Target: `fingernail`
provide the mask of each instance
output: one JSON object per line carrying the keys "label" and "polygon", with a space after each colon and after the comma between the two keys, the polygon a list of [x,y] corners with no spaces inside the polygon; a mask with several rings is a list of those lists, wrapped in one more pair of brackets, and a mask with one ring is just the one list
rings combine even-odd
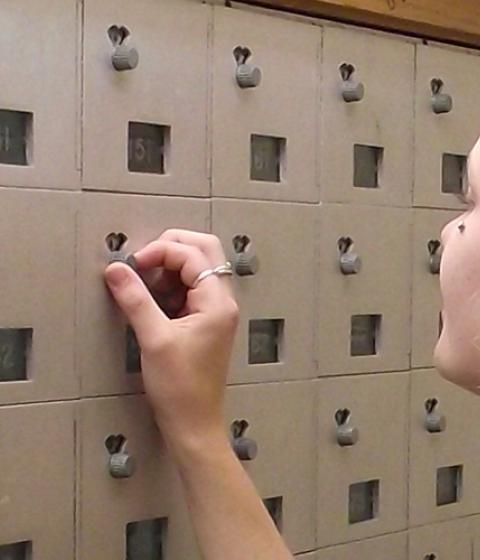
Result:
{"label": "fingernail", "polygon": [[115,266],[113,267],[109,267],[106,272],[106,279],[109,285],[115,288],[121,287],[127,283],[129,279],[128,275],[128,271],[122,266]]}

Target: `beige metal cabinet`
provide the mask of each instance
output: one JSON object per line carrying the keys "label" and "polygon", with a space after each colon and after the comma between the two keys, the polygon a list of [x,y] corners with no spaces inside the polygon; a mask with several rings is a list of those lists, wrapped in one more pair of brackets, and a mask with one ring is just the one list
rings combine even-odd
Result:
{"label": "beige metal cabinet", "polygon": [[446,520],[479,512],[480,494],[480,468],[477,460],[479,449],[478,402],[475,396],[443,380],[435,370],[420,370],[412,372],[411,395],[411,419],[409,453],[409,519],[412,526]]}
{"label": "beige metal cabinet", "polygon": [[[316,288],[318,299],[317,309],[319,369],[321,374],[341,374],[396,370],[405,370],[409,368],[410,323],[410,281],[411,246],[410,214],[407,209],[352,205],[323,204],[317,211],[320,219],[319,281]],[[344,273],[341,258],[355,264]]]}
{"label": "beige metal cabinet", "polygon": [[80,246],[79,262],[78,309],[77,366],[81,381],[81,390],[83,396],[137,392],[142,389],[140,367],[130,367],[131,360],[135,364],[135,345],[128,343],[126,322],[111,296],[103,280],[103,273],[110,255],[105,239],[111,233],[124,233],[128,239],[123,248],[125,254],[133,252],[156,238],[168,227],[181,227],[202,231],[208,231],[209,202],[199,200],[127,195],[112,197],[107,194],[91,193],[82,195],[79,242]]}
{"label": "beige metal cabinet", "polygon": [[[407,41],[365,31],[327,26],[324,32],[322,74],[322,97],[321,120],[322,139],[319,145],[321,188],[321,200],[331,202],[345,202],[408,207],[411,202],[411,191],[413,168],[413,104],[414,46]],[[348,80],[343,80],[340,69],[345,64],[343,70]],[[349,100],[345,101],[343,91]],[[363,97],[358,99],[363,89]]]}
{"label": "beige metal cabinet", "polygon": [[439,560],[453,558],[460,560],[470,560],[472,557],[472,537],[471,520],[467,518],[409,530],[409,560]]}
{"label": "beige metal cabinet", "polygon": [[0,556],[7,558],[33,558],[37,560],[51,560],[58,557],[67,560],[74,560],[74,482],[75,478],[74,429],[75,410],[73,403],[53,403],[37,405],[0,407],[0,428],[2,435],[0,443],[0,469],[2,474],[0,484]]}
{"label": "beige metal cabinet", "polygon": [[285,379],[305,379],[317,376],[313,357],[315,312],[316,238],[316,210],[312,205],[223,200],[214,199],[212,207],[212,230],[222,240],[227,256],[235,267],[234,285],[239,304],[241,316],[233,353],[230,383],[261,382]]}
{"label": "beige metal cabinet", "polygon": [[[204,196],[209,194],[207,159],[207,49],[208,43],[207,32],[211,8],[201,3],[187,0],[142,0],[135,3],[87,0],[85,6],[84,68],[85,72],[83,154],[84,169],[83,186],[92,189],[157,194]],[[138,65],[132,69],[116,70],[111,63],[117,41],[111,42],[108,32],[112,25],[127,28],[130,34],[120,46],[128,49],[120,62],[127,66],[133,56],[130,49],[137,49]]]}
{"label": "beige metal cabinet", "polygon": [[78,202],[78,197],[72,194],[1,188],[0,193],[0,205],[2,209],[2,219],[0,223],[0,249],[2,257],[0,283],[0,404],[42,400],[63,399],[78,396],[78,382],[74,368],[75,249],[76,245],[75,227]]}
{"label": "beige metal cabinet", "polygon": [[[180,500],[181,488],[171,465],[168,460],[160,434],[143,395],[122,397],[89,399],[82,401],[79,407],[78,447],[79,459],[78,485],[77,489],[78,523],[77,555],[80,560],[95,558],[101,549],[103,556],[110,558],[141,557],[138,551],[142,550],[151,557],[178,558],[176,540],[181,541],[182,532],[171,515],[174,502]],[[128,455],[130,463],[118,460],[119,454]],[[112,472],[119,476],[128,472],[131,476],[122,478],[112,476]]]}
{"label": "beige metal cabinet", "polygon": [[0,184],[4,186],[74,189],[79,187],[79,134],[78,119],[80,100],[77,60],[79,37],[78,1],[51,0],[46,10],[44,3],[8,0],[0,5],[0,19],[2,23],[2,32],[0,38],[0,50],[3,54],[0,64],[1,87],[0,100]]}
{"label": "beige metal cabinet", "polygon": [[[459,201],[455,193],[459,191],[465,181],[462,177],[465,165],[465,159],[479,134],[478,125],[480,110],[477,102],[480,85],[479,69],[480,65],[480,54],[476,52],[432,44],[427,46],[417,44],[416,51],[415,122],[415,161],[414,206],[424,206],[440,208],[462,208],[466,205]],[[449,112],[437,114],[432,109],[431,79],[441,80],[444,84],[439,94],[451,96],[452,107]]]}
{"label": "beige metal cabinet", "polygon": [[[321,28],[310,24],[289,21],[229,8],[216,7],[214,13],[213,75],[213,195],[226,197],[313,202],[319,200],[316,169],[316,145],[318,130],[317,122],[319,94],[319,59],[321,39]],[[233,52],[239,46],[252,53],[246,62],[261,71],[261,82],[255,87],[241,87],[236,79],[238,64]],[[238,61],[243,62],[247,51],[243,52]]]}
{"label": "beige metal cabinet", "polygon": [[386,533],[401,531],[407,527],[407,455],[408,435],[407,418],[409,373],[394,373],[320,379],[318,383],[318,504],[317,524],[318,528],[318,546],[324,546],[358,540]]}
{"label": "beige metal cabinet", "polygon": [[388,558],[390,560],[407,560],[407,533],[403,532],[395,534],[367,540],[350,544],[337,546],[318,551],[315,560],[384,560]]}
{"label": "beige metal cabinet", "polygon": [[448,222],[458,216],[458,212],[426,209],[414,209],[413,213],[412,284],[411,349],[411,363],[413,368],[433,366],[433,352],[441,330],[440,312],[442,307],[439,278],[439,268],[442,250],[440,243],[440,235],[443,228]]}

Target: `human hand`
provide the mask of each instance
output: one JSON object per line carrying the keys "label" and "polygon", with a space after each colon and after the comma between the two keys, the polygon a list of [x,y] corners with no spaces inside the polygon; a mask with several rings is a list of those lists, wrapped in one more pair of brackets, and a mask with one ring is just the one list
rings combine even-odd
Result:
{"label": "human hand", "polygon": [[157,239],[135,254],[139,275],[128,266],[118,262],[107,266],[105,278],[114,298],[125,314],[136,335],[141,350],[142,372],[145,390],[159,427],[168,446],[172,448],[213,436],[225,435],[223,416],[224,393],[232,346],[238,320],[238,308],[234,296],[230,278],[210,275],[193,288],[194,283],[201,271],[225,264],[226,258],[219,240],[216,236],[183,230],[167,230]]}

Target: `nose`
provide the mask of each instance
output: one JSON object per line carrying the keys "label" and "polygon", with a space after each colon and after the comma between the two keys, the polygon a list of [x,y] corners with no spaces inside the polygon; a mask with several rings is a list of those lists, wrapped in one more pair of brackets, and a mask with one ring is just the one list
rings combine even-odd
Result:
{"label": "nose", "polygon": [[445,225],[441,232],[440,237],[442,248],[445,248],[446,245],[453,229],[458,226],[465,214],[463,213],[456,217]]}

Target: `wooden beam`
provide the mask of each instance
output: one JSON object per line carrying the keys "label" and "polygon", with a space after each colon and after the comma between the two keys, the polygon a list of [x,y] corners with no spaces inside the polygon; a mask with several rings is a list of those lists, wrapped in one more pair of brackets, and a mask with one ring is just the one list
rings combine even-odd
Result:
{"label": "wooden beam", "polygon": [[391,30],[422,37],[446,41],[469,46],[480,47],[480,2],[476,0],[241,0],[247,3],[273,8],[277,8],[303,14],[370,26],[382,29]]}

